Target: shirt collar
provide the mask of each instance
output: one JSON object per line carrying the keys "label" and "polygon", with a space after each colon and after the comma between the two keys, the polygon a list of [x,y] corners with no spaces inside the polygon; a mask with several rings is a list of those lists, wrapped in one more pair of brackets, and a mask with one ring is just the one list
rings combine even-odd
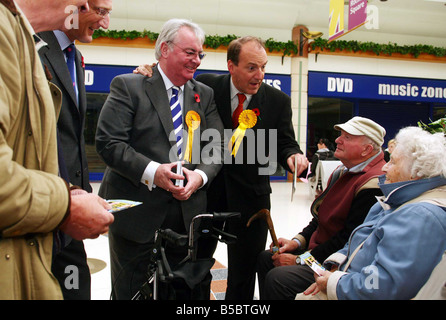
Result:
{"label": "shirt collar", "polygon": [[[235,98],[235,97],[238,93],[242,93],[237,89],[233,83],[232,79],[232,75],[231,77],[230,86],[230,96],[231,100]],[[252,95],[248,94],[245,93],[247,103],[249,104],[250,98],[251,100]]]}
{"label": "shirt collar", "polygon": [[[166,76],[161,67],[159,63],[158,65],[158,69],[164,82],[166,89],[166,91],[172,88],[174,85],[167,76]],[[182,92],[184,92],[184,85],[183,85],[179,87]]]}
{"label": "shirt collar", "polygon": [[370,158],[363,162],[353,167],[348,170],[349,172],[353,172],[357,173],[358,172],[362,172],[366,166],[374,160],[382,151],[379,152]]}
{"label": "shirt collar", "polygon": [[69,45],[73,44],[73,42],[71,42],[65,33],[59,30],[53,30],[54,34],[56,37],[63,52]]}

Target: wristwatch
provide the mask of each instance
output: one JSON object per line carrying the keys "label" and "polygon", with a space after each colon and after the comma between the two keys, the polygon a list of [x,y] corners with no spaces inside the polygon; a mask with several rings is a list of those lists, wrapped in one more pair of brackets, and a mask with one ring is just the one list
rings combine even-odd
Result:
{"label": "wristwatch", "polygon": [[301,257],[298,255],[295,261],[296,261],[296,264],[299,265],[301,264]]}

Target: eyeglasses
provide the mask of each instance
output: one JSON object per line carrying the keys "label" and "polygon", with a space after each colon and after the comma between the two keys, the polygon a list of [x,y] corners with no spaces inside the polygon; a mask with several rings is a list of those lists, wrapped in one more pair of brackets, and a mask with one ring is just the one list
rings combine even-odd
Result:
{"label": "eyeglasses", "polygon": [[207,55],[203,52],[202,51],[198,52],[196,50],[190,49],[186,49],[182,48],[173,42],[171,41],[167,41],[170,43],[171,43],[179,48],[185,53],[186,53],[187,57],[191,59],[195,58],[197,55],[200,60],[202,60]]}
{"label": "eyeglasses", "polygon": [[103,18],[105,18],[107,16],[111,15],[112,11],[113,10],[104,9],[106,8],[97,7],[90,5],[90,6],[97,14]]}

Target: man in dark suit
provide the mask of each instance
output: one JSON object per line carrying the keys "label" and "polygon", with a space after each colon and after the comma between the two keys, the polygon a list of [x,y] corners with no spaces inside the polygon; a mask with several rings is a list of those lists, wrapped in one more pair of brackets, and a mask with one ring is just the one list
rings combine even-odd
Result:
{"label": "man in dark suit", "polygon": [[[100,114],[96,136],[97,151],[107,165],[99,194],[107,199],[116,198],[142,201],[142,205],[128,209],[116,215],[114,224],[109,233],[113,296],[117,299],[131,299],[145,281],[149,258],[156,230],[169,228],[181,234],[186,234],[193,216],[206,212],[206,188],[221,168],[221,161],[215,164],[204,161],[207,153],[202,151],[205,146],[221,157],[223,127],[213,99],[213,91],[208,87],[194,80],[193,76],[203,57],[202,47],[204,40],[204,33],[199,26],[186,20],[172,19],[165,24],[156,42],[156,57],[159,62],[150,78],[141,75],[129,74],[118,76],[111,83],[109,95]],[[174,173],[180,153],[187,149],[187,139],[183,135],[183,143],[177,143],[174,131],[174,122],[169,102],[177,97],[182,110],[182,124],[185,131],[191,130],[189,115],[194,114],[201,121],[197,131],[213,129],[217,139],[202,142],[194,137],[192,147],[197,147],[201,153],[201,161],[194,158],[194,151],[190,163],[183,166],[184,176]],[[187,248],[167,247],[166,252],[168,261],[172,267],[187,255]],[[180,284],[176,288],[176,298],[181,299],[193,298],[185,287]],[[177,186],[174,181],[184,179],[184,186]]]}
{"label": "man in dark suit", "polygon": [[[38,34],[47,45],[38,50],[41,60],[51,74],[51,81],[62,90],[62,105],[58,121],[58,131],[61,150],[68,177],[66,178],[71,184],[79,187],[87,192],[92,192],[92,188],[89,182],[89,175],[84,138],[84,126],[87,101],[84,80],[84,71],[83,58],[80,52],[73,46],[74,53],[75,87],[67,63],[67,55],[66,51],[75,40],[86,43],[92,42],[92,33],[100,27],[107,29],[109,24],[109,13],[112,8],[112,0],[89,0],[90,11],[78,13],[79,25],[64,32],[60,31],[52,31],[42,32]],[[65,299],[90,299],[91,278],[83,242],[76,240],[64,235],[63,239],[65,246],[56,256],[53,262],[52,269],[61,286]],[[79,273],[79,279],[75,279],[71,285],[67,286],[65,281],[70,274],[65,267],[75,265]]]}
{"label": "man in dark suit", "polygon": [[[308,167],[308,162],[296,142],[292,121],[291,100],[289,96],[274,88],[263,83],[267,57],[262,41],[254,37],[245,37],[233,41],[229,46],[227,55],[229,75],[204,74],[197,76],[197,80],[206,84],[213,89],[217,108],[226,129],[234,129],[232,118],[238,103],[237,93],[242,93],[247,97],[243,103],[243,109],[252,109],[257,115],[257,122],[253,128],[254,140],[245,139],[232,163],[225,162],[222,169],[208,189],[208,211],[219,212],[230,211],[241,212],[241,219],[228,222],[226,230],[239,238],[236,243],[228,246],[228,286],[226,292],[226,300],[252,299],[254,292],[256,258],[265,248],[267,236],[267,225],[265,221],[258,220],[246,227],[247,222],[252,215],[261,209],[270,209],[270,198],[271,188],[269,175],[275,172],[267,167],[276,161],[284,168],[299,175]],[[257,157],[250,163],[249,150],[255,150],[257,155],[269,156],[269,163],[264,163]],[[295,158],[297,158],[297,167],[295,168]],[[238,158],[243,157],[241,162]]]}

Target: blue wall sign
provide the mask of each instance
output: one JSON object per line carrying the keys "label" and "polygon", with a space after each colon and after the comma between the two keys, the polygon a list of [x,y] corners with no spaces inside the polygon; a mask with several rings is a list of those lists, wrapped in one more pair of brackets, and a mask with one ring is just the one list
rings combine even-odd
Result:
{"label": "blue wall sign", "polygon": [[446,102],[446,80],[440,80],[413,78],[392,77],[350,74],[319,72],[314,72],[310,71],[308,78],[308,95],[313,96],[347,98],[409,101],[424,102],[437,102],[442,103]]}
{"label": "blue wall sign", "polygon": [[[132,73],[136,66],[125,66],[103,65],[90,65],[85,66],[85,83],[87,92],[108,93],[110,84],[113,78],[121,74],[128,73]],[[278,89],[291,96],[291,75],[269,74],[265,74],[264,81],[265,83]],[[222,74],[228,72],[209,70],[197,70],[196,75],[203,73],[217,73]]]}

